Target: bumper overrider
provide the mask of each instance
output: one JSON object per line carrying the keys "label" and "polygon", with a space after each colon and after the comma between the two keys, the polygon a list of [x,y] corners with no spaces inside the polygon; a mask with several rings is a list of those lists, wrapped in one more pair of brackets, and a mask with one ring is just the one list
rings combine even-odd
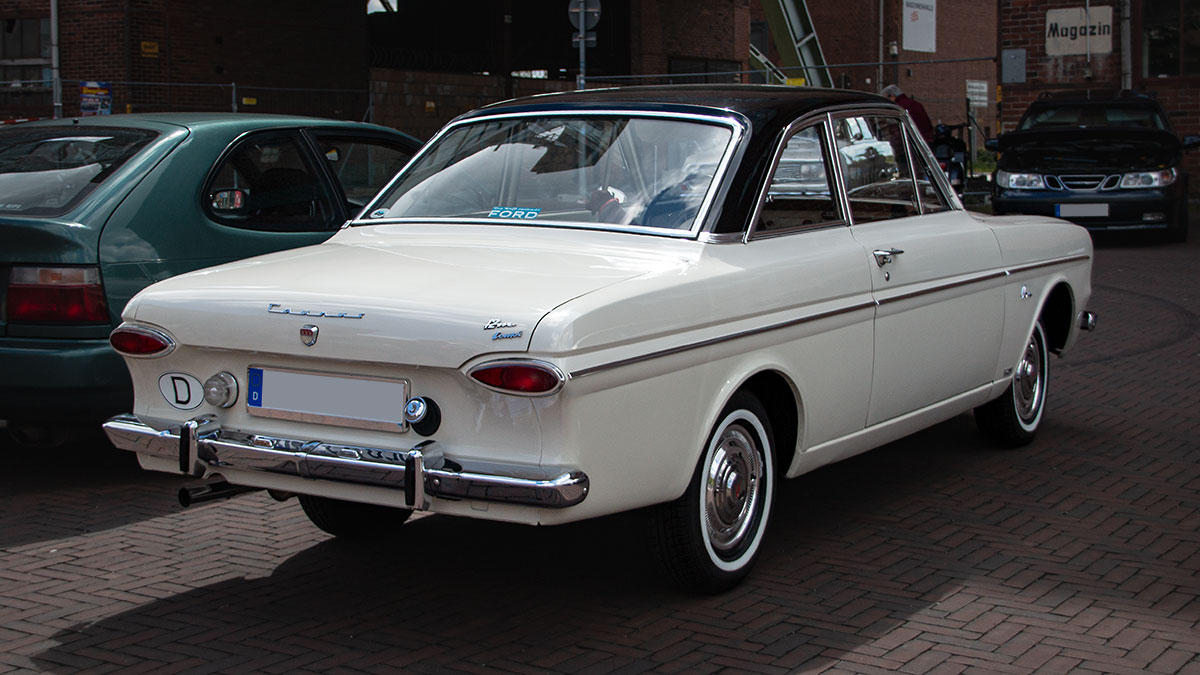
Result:
{"label": "bumper overrider", "polygon": [[561,509],[581,503],[589,491],[589,478],[579,470],[545,471],[535,476],[528,470],[497,471],[491,464],[488,472],[472,471],[445,456],[437,441],[427,440],[406,451],[268,436],[221,429],[213,416],[204,415],[160,431],[145,424],[132,414],[119,414],[102,425],[112,444],[121,449],[161,458],[178,459],[180,473],[202,477],[208,471],[219,474],[223,468],[259,471],[307,478],[403,489],[408,508],[429,509],[432,497],[454,500],[478,500]]}

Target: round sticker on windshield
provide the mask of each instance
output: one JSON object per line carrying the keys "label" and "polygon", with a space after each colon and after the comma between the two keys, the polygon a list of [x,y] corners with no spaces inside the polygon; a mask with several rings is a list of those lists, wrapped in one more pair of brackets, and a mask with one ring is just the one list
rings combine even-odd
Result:
{"label": "round sticker on windshield", "polygon": [[380,218],[386,216],[388,212],[387,209],[382,209],[382,208],[374,211],[369,214],[369,218]]}
{"label": "round sticker on windshield", "polygon": [[198,379],[186,373],[174,372],[169,372],[161,375],[158,381],[160,392],[165,400],[172,406],[181,410],[189,410],[199,407],[204,399],[202,384]]}

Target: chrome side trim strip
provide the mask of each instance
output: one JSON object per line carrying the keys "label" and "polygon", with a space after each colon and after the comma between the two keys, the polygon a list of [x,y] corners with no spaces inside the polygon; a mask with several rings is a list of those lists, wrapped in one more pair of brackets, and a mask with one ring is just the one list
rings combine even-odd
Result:
{"label": "chrome side trim strip", "polygon": [[1056,266],[1070,263],[1090,260],[1091,256],[1083,254],[1079,255],[1061,258],[1035,263],[1027,264],[1008,269],[1008,274],[1015,274],[1027,271]]}
{"label": "chrome side trim strip", "polygon": [[446,457],[438,443],[427,440],[406,451],[257,435],[217,428],[214,419],[198,418],[160,432],[145,424],[132,414],[114,416],[102,425],[113,446],[140,454],[173,459],[179,457],[197,469],[220,473],[223,467],[394,488],[404,491],[407,505],[416,509],[428,509],[431,496],[449,499],[472,499],[562,509],[583,502],[591,485],[586,473],[566,467],[512,469],[505,473],[473,471]]}
{"label": "chrome side trim strip", "polygon": [[709,346],[778,330],[875,307],[876,302],[865,302],[839,309],[808,315],[787,321],[674,347],[570,372],[570,378],[583,377],[607,370],[626,366]]}
{"label": "chrome side trim strip", "polygon": [[876,301],[879,306],[923,296],[933,294],[952,289],[985,282],[991,280],[1008,276],[1010,272],[1004,271],[998,271],[966,279],[944,284],[919,291],[911,292],[889,297]]}
{"label": "chrome side trim strip", "polygon": [[982,283],[1021,272],[1091,259],[1086,255],[1079,255],[1024,265],[1010,269],[992,272],[922,290],[855,305],[840,309],[815,314],[780,323],[713,338],[586,368],[570,372],[569,378],[585,377],[593,374],[713,345],[786,328],[864,309],[880,306],[965,286]]}

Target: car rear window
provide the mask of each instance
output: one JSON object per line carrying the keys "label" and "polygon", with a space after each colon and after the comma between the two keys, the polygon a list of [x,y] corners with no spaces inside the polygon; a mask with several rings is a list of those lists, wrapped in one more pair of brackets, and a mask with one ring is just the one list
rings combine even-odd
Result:
{"label": "car rear window", "polygon": [[0,214],[15,214],[35,216],[61,215],[78,203],[157,136],[156,132],[139,129],[92,127],[16,127],[0,130]]}
{"label": "car rear window", "polygon": [[1107,103],[1108,104],[1070,104],[1041,108],[1030,110],[1020,124],[1020,130],[1056,128],[1085,127],[1116,127],[1158,129],[1165,130],[1168,126],[1159,112],[1150,107]]}

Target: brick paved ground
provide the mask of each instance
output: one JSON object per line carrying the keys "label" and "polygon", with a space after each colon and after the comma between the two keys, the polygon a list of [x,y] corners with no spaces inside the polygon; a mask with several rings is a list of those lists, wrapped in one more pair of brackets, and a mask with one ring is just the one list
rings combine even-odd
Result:
{"label": "brick paved ground", "polygon": [[532,529],[429,516],[406,525],[403,542],[356,548],[330,539],[308,524],[295,502],[278,505],[260,492],[183,511],[172,501],[179,479],[139,472],[124,454],[84,445],[64,454],[20,457],[10,449],[0,481],[0,672],[457,672],[576,673],[699,672],[1018,673],[1031,672],[1200,673],[1200,371],[1198,246],[1149,246],[1117,241],[1097,250],[1095,308],[1102,327],[1066,359],[1053,362],[1050,415],[1036,444],[1020,451],[998,451],[981,443],[968,416],[785,485],[764,557],[747,583],[722,597],[693,598],[665,589],[640,557],[637,514],[562,528]]}

